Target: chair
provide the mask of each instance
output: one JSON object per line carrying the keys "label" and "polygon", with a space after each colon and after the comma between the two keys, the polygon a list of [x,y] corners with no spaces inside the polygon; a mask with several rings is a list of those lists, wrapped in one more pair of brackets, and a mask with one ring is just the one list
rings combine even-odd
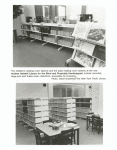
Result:
{"label": "chair", "polygon": [[[73,141],[71,141],[75,144],[76,143],[75,138],[75,131],[73,131]],[[75,121],[68,120],[68,123],[72,123],[77,124]]]}
{"label": "chair", "polygon": [[103,119],[100,118],[100,116],[97,116],[93,115],[92,118],[92,133],[93,131],[93,130],[96,126],[96,130],[98,127],[98,135],[100,131],[100,130],[103,125]]}
{"label": "chair", "polygon": [[[92,124],[92,118],[93,117],[89,118],[89,127],[91,122]],[[89,112],[88,115],[94,115],[94,112]]]}
{"label": "chair", "polygon": [[48,136],[41,136],[41,132],[36,128],[35,130],[34,128],[34,132],[36,141],[36,145],[49,145],[49,140]]}
{"label": "chair", "polygon": [[59,143],[59,145],[66,145],[71,144],[72,146],[73,136],[73,129],[69,129],[61,131],[60,137],[58,138],[60,138]]}

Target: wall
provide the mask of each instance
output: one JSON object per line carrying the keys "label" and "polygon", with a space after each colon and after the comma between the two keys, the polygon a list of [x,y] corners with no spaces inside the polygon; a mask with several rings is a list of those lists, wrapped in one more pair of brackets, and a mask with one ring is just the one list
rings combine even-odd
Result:
{"label": "wall", "polygon": [[34,20],[35,16],[35,6],[33,5],[23,5],[25,17],[32,17]]}
{"label": "wall", "polygon": [[102,118],[103,116],[103,84],[100,84],[99,87],[100,91],[99,89],[99,105],[98,112]]}
{"label": "wall", "polygon": [[13,19],[13,29],[16,29],[17,30],[17,34],[18,36],[23,34],[21,34],[21,29],[20,24],[21,26],[21,21],[20,16],[15,19]]}
{"label": "wall", "polygon": [[47,84],[45,88],[42,83],[17,83],[16,86],[16,99],[23,98],[48,98],[48,91]]}
{"label": "wall", "polygon": [[74,19],[72,20],[77,19],[77,15],[81,14],[82,6],[80,5],[74,6],[76,5],[66,5],[66,15],[68,19]]}
{"label": "wall", "polygon": [[86,13],[87,14],[93,14],[93,17],[95,21],[98,21],[98,23],[105,23],[106,17],[105,7],[99,6],[87,6]]}
{"label": "wall", "polygon": [[102,118],[103,114],[103,84],[101,83],[94,83],[96,84],[92,84],[91,93],[90,93],[92,97],[92,112],[96,113],[94,114],[99,114]]}
{"label": "wall", "polygon": [[72,85],[68,84],[69,85],[65,84],[60,84],[53,86],[55,87],[54,90],[54,96],[57,97],[61,97],[62,95],[62,89],[66,89],[67,91],[67,88],[71,88],[72,92],[72,96],[75,97],[85,97],[86,95],[86,85],[84,84],[70,84]]}

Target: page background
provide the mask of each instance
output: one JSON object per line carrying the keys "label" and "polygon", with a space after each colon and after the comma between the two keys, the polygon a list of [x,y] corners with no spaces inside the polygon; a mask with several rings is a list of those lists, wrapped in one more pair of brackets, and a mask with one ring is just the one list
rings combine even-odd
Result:
{"label": "page background", "polygon": [[[104,148],[110,149],[111,148],[115,148],[116,144],[116,128],[117,122],[116,124],[117,102],[116,94],[117,92],[117,50],[116,46],[117,32],[117,21],[116,17],[117,11],[117,2],[116,0],[112,0],[108,2],[104,0],[99,0],[96,2],[90,0],[86,1],[78,1],[78,2],[71,0],[73,1],[65,1],[59,0],[59,1],[55,3],[55,1],[43,1],[35,0],[31,1],[25,0],[15,1],[13,0],[12,2],[8,1],[2,1],[1,6],[1,11],[0,9],[1,15],[1,70],[1,82],[2,80],[1,88],[1,110],[0,108],[1,114],[1,133],[2,141],[1,145],[5,148],[25,149],[25,146],[21,146],[15,145],[16,141],[15,136],[15,107],[16,91],[16,87],[15,87],[17,82],[26,82],[24,83],[33,82],[31,83],[38,82],[50,83],[54,82],[50,80],[45,80],[32,78],[20,79],[14,79],[10,77],[11,71],[13,69],[17,69],[19,70],[24,69],[28,69],[26,68],[14,68],[12,67],[13,61],[13,54],[12,31],[13,26],[12,11],[12,5],[26,4],[27,5],[36,5],[47,4],[52,5],[56,4],[79,5],[79,4],[86,5],[102,5],[106,7],[106,33],[107,31],[106,38],[106,52],[107,50],[106,59],[106,68],[100,69],[97,70],[102,70],[102,73],[105,78],[106,76],[106,81],[100,81],[103,82],[104,94],[103,92],[104,100],[103,108],[104,124],[103,145],[99,148],[103,149]],[[80,148],[85,149],[98,149],[99,147],[95,145],[94,146],[90,146],[84,147],[85,146],[80,146]],[[47,146],[49,147],[44,146],[44,148],[49,148],[47,149],[54,148],[52,149],[56,148],[53,146]],[[32,146],[26,146],[29,150],[33,148]],[[35,149],[39,149],[39,147],[35,145],[34,147]],[[74,146],[75,149],[79,148],[76,146]],[[56,149],[60,149],[57,145]],[[67,148],[70,149],[69,145]],[[29,69],[33,69],[33,68],[27,68]],[[34,68],[36,69],[41,69],[39,68]],[[45,68],[43,69],[47,69],[49,68]],[[82,82],[84,81],[79,81]],[[93,82],[95,81],[90,81]]]}

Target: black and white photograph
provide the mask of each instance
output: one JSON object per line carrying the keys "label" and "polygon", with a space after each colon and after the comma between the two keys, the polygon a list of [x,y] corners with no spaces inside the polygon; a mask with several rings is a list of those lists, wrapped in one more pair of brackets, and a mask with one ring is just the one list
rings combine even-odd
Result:
{"label": "black and white photograph", "polygon": [[16,83],[16,145],[102,145],[103,143],[103,83]]}
{"label": "black and white photograph", "polygon": [[106,15],[104,6],[76,5],[13,5],[13,67],[81,67],[79,68],[86,67],[101,67],[101,68],[106,66],[106,32],[105,21]]}

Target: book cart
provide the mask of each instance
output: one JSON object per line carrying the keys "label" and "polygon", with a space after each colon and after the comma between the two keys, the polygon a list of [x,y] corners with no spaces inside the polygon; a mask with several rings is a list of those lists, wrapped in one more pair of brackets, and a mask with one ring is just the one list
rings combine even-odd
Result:
{"label": "book cart", "polygon": [[69,98],[65,97],[67,98],[63,98],[57,97],[59,98],[53,98],[49,100],[49,117],[54,120],[63,121],[67,122],[65,121],[69,120],[76,120],[76,108],[75,99]]}
{"label": "book cart", "polygon": [[37,98],[35,99],[20,99],[16,100],[16,117],[18,122],[19,120],[21,124],[24,124],[24,127],[29,127],[30,129],[28,130],[31,130],[36,127],[36,124],[40,124],[41,123],[45,120],[48,120],[49,118],[48,102],[48,100],[46,99],[42,99],[44,100]]}

